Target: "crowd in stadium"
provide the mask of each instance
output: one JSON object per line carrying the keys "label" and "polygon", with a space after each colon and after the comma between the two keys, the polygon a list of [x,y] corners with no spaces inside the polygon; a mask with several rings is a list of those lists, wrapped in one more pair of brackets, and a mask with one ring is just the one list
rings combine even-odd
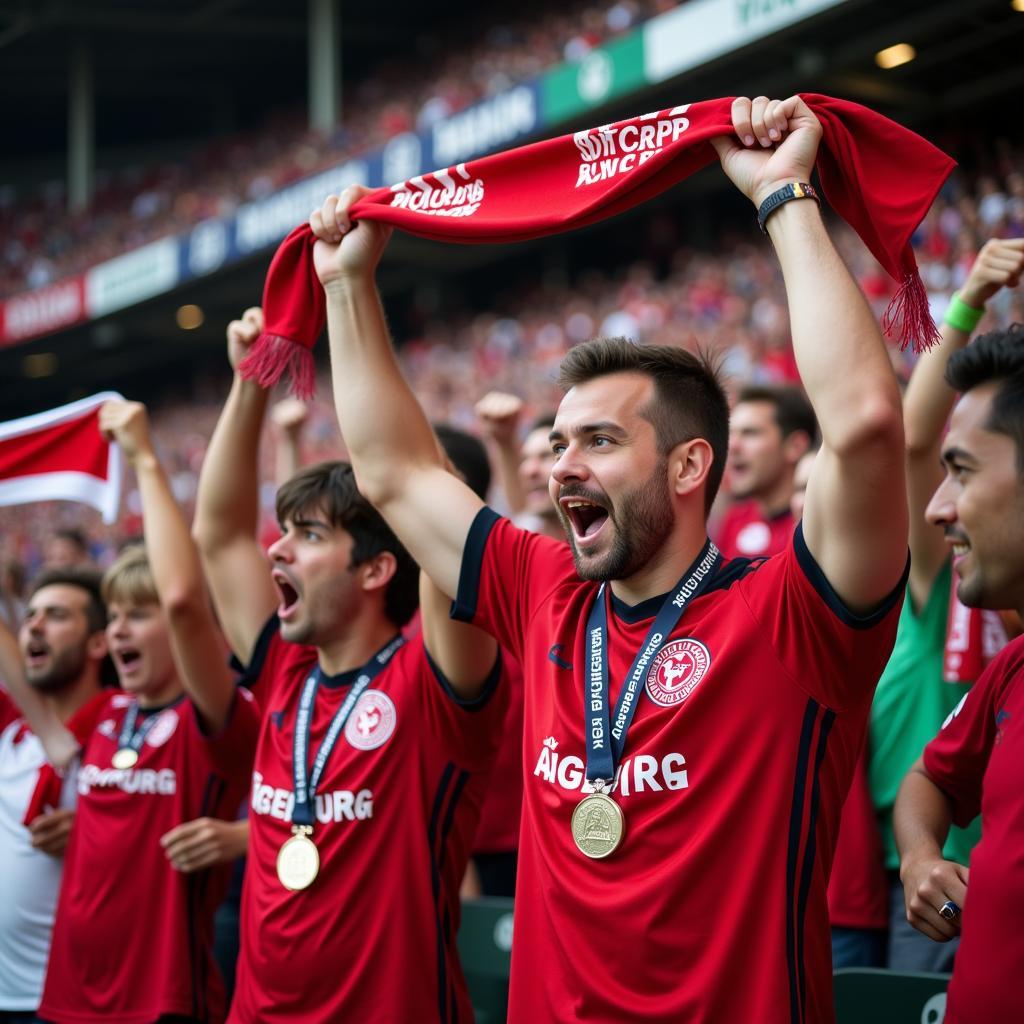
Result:
{"label": "crowd in stadium", "polygon": [[[771,241],[724,233],[716,251],[682,248],[671,211],[648,217],[643,257],[611,274],[595,267],[510,288],[495,308],[414,312],[393,360],[373,274],[388,239],[374,221],[348,222],[349,200],[328,199],[311,218],[335,375],[322,371],[313,403],[277,402],[238,368],[264,334],[263,312],[249,308],[226,328],[231,381],[203,380],[207,401],[105,404],[98,423],[132,468],[124,515],[113,528],[73,504],[1,511],[0,670],[14,700],[0,690],[0,802],[32,773],[28,811],[4,809],[0,860],[13,865],[27,828],[32,855],[16,864],[27,899],[0,912],[0,1021],[470,1020],[473,1012],[454,946],[459,896],[518,892],[510,1020],[832,1020],[831,970],[848,964],[953,973],[947,1022],[1003,1020],[1021,1007],[1004,974],[1018,950],[1008,893],[1014,898],[1012,731],[1020,647],[1024,344],[1011,324],[1024,321],[1024,176],[1012,160],[995,176],[951,179],[914,236],[914,252],[942,341],[922,356],[884,343],[877,325],[896,288],[856,237],[788,183],[809,180],[820,135],[816,117],[796,99],[734,106],[735,139],[715,140],[726,176],[759,212]],[[659,8],[621,2],[570,20],[559,14],[504,61],[471,52],[430,95],[315,151],[297,174],[468,102],[494,86],[473,71],[484,63],[506,84],[617,32]],[[59,273],[213,212],[182,178],[154,181],[153,193],[196,200],[84,218],[82,236],[59,242],[39,274]],[[161,920],[147,948],[109,955],[140,902]],[[5,258],[14,269],[50,235],[43,209]],[[669,820],[684,800],[702,801],[702,826],[683,838]],[[42,752],[61,770],[79,756],[76,809]],[[579,688],[556,685],[577,661],[586,684],[582,726]],[[228,893],[230,869],[246,853],[244,894]],[[124,810],[147,793],[154,798],[145,822]],[[222,203],[230,173],[202,179]],[[607,977],[585,966],[603,957],[622,968]],[[717,355],[724,384],[697,350],[701,343]],[[273,189],[294,167],[260,171]],[[100,689],[112,661],[121,690]]]}
{"label": "crowd in stadium", "polygon": [[14,187],[0,191],[0,299],[53,282],[156,239],[186,230],[206,218],[230,216],[239,204],[265,197],[293,182],[379,146],[400,132],[427,130],[436,121],[541,73],[560,62],[580,60],[591,48],[630,30],[642,21],[676,5],[666,0],[615,0],[601,4],[583,2],[523,14],[519,20],[497,25],[487,16],[482,25],[464,24],[459,46],[452,40],[428,61],[390,61],[357,82],[345,97],[344,124],[331,136],[309,130],[303,109],[278,112],[257,131],[224,137],[162,163],[140,162],[101,175],[90,207],[68,217],[63,183],[57,181],[22,195]]}

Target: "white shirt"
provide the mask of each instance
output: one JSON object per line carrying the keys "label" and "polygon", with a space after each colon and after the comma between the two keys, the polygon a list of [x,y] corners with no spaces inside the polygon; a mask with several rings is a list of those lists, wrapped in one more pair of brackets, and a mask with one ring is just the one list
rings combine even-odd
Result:
{"label": "white shirt", "polygon": [[[25,729],[21,720],[15,720],[0,732],[0,1011],[35,1011],[41,999],[63,865],[63,860],[32,849],[28,830],[22,822],[45,760],[42,744],[33,734]],[[74,786],[64,785],[60,804],[64,807],[74,807]]]}

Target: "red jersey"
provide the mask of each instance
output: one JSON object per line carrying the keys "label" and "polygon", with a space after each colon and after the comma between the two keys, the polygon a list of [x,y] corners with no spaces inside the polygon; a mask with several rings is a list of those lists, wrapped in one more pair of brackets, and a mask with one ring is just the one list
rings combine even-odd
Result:
{"label": "red jersey", "polygon": [[1024,843],[1024,704],[1024,636],[1010,642],[991,663],[924,751],[924,770],[952,802],[954,823],[963,828],[981,813],[981,839],[972,852],[967,897],[963,908],[961,941],[948,994],[945,1024],[980,1024],[1024,1019],[1024,995],[1016,981],[1024,955],[1020,923],[1024,918],[1024,885],[1020,852]]}
{"label": "red jersey", "polygon": [[[719,568],[705,592],[695,598],[649,665],[612,794],[625,816],[625,839],[607,860],[588,860],[573,843],[569,819],[590,784],[585,785],[584,700],[586,622],[598,585],[578,580],[567,545],[521,530],[484,508],[469,531],[454,614],[493,632],[523,663],[525,682],[524,749],[526,778],[515,918],[509,1020],[515,1024],[563,1021],[727,1022],[753,1020],[763,1024],[832,1021],[831,956],[826,890],[840,811],[864,736],[872,690],[892,647],[905,580],[873,616],[856,617],[844,608],[806,548],[800,530],[782,555],[756,562],[737,560]],[[606,644],[613,704],[663,598],[630,607],[612,598]]]}
{"label": "red jersey", "polygon": [[763,516],[756,501],[745,501],[732,504],[722,518],[717,531],[716,544],[726,558],[744,557],[749,558],[768,556],[782,552],[789,543],[795,523],[790,511],[786,509],[772,516]]}
{"label": "red jersey", "polygon": [[842,811],[828,891],[828,903],[831,924],[837,927],[886,930],[889,925],[889,885],[880,830],[868,783],[866,750],[862,749]]}
{"label": "red jersey", "polygon": [[[317,786],[313,836],[320,858],[320,872],[310,887],[297,893],[284,888],[276,873],[277,852],[291,834],[294,732],[300,692],[317,660],[317,649],[282,641],[275,617],[261,635],[247,679],[256,678],[264,719],[252,779],[249,852],[241,908],[241,944],[231,1022],[384,1022],[472,1021],[472,1011],[454,943],[459,922],[459,891],[506,708],[507,694],[498,665],[477,701],[460,703],[431,661],[420,638],[400,647],[354,706]],[[314,757],[340,704],[359,674],[358,670],[324,678],[317,691],[311,719],[309,758]]]}
{"label": "red jersey", "polygon": [[112,768],[123,720],[134,699],[121,691],[110,696],[109,709],[86,744],[77,778],[78,808],[67,851],[40,1016],[57,1024],[102,1021],[117,1024],[150,1024],[163,1015],[181,1015],[203,1021],[222,1021],[225,1013],[223,987],[212,953],[212,919],[228,885],[231,865],[196,873],[179,873],[172,866],[158,840],[174,826],[204,815],[234,821],[241,804],[258,734],[259,716],[250,693],[239,689],[225,727],[215,738],[203,734],[193,704],[184,697],[166,708],[140,711],[139,726],[157,714],[159,719],[147,733],[134,768]]}
{"label": "red jersey", "polygon": [[473,854],[501,853],[515,851],[518,847],[519,830],[523,797],[523,679],[521,665],[509,655],[503,655],[509,692],[509,704],[490,783],[486,791],[473,846]]}

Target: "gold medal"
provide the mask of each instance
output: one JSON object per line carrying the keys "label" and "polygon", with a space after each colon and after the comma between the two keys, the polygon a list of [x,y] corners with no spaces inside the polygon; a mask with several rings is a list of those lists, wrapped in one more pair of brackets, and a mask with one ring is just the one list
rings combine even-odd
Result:
{"label": "gold medal", "polygon": [[294,826],[295,833],[282,845],[277,856],[276,867],[278,877],[284,887],[291,891],[299,891],[308,888],[316,878],[319,872],[320,860],[317,848],[309,837],[313,829],[305,826]]}
{"label": "gold medal", "polygon": [[117,750],[112,757],[112,763],[113,767],[119,770],[124,770],[132,768],[139,760],[139,753],[130,747],[125,747]]}
{"label": "gold medal", "polygon": [[571,828],[574,841],[579,850],[586,856],[593,859],[601,859],[610,855],[621,843],[624,833],[624,815],[618,804],[602,792],[596,792],[585,797],[574,809],[571,820]]}

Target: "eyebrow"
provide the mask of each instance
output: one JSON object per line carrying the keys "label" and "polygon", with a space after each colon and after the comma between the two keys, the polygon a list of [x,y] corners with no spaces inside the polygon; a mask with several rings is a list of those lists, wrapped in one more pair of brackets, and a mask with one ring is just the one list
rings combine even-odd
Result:
{"label": "eyebrow", "polygon": [[[590,424],[584,424],[570,428],[570,436],[582,436],[600,433],[610,434],[619,437],[627,437],[627,431],[617,424],[611,421],[600,421]],[[564,440],[566,435],[556,428],[551,430],[548,441]]]}
{"label": "eyebrow", "polygon": [[291,517],[292,524],[296,527],[307,527],[311,526],[318,527],[329,532],[332,527],[327,523],[320,520],[299,515]]}
{"label": "eyebrow", "polygon": [[944,450],[940,457],[940,464],[948,465],[957,462],[968,462],[977,466],[977,459],[966,450],[959,447],[954,446]]}

